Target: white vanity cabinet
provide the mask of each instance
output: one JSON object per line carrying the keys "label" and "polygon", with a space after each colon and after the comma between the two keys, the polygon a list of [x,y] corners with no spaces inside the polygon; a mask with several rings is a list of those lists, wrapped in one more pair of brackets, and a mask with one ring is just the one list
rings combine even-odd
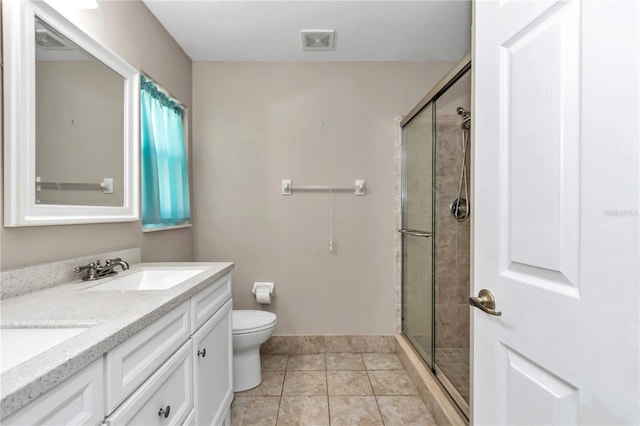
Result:
{"label": "white vanity cabinet", "polygon": [[104,417],[104,408],[103,359],[101,357],[60,385],[46,393],[8,417],[2,419],[2,425],[83,425],[92,426],[99,425]]}
{"label": "white vanity cabinet", "polygon": [[228,273],[152,322],[67,380],[2,420],[2,425],[78,425],[97,426],[144,425],[157,426],[179,425],[218,426],[229,425],[229,409],[233,397],[232,370],[231,275]]}
{"label": "white vanity cabinet", "polygon": [[109,426],[132,425],[183,425],[194,424],[199,426],[224,425],[229,419],[229,408],[233,397],[232,372],[231,276],[227,274],[110,351],[106,356],[107,407],[105,424]]}

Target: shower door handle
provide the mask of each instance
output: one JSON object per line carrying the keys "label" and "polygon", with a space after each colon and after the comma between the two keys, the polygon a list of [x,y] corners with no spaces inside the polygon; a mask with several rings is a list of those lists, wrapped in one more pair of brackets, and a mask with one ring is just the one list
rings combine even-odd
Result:
{"label": "shower door handle", "polygon": [[414,236],[423,237],[428,238],[433,236],[433,234],[432,233],[414,230],[408,229],[401,229],[397,231],[403,234],[406,234]]}
{"label": "shower door handle", "polygon": [[491,315],[497,316],[501,316],[502,312],[495,310],[495,299],[493,295],[490,291],[485,289],[481,289],[477,297],[470,297],[469,301],[470,305],[474,306]]}

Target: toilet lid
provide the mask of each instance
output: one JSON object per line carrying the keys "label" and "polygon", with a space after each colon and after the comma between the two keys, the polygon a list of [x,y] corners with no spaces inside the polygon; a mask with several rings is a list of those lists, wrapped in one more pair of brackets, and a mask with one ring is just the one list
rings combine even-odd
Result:
{"label": "toilet lid", "polygon": [[277,321],[277,316],[273,313],[265,311],[253,310],[232,310],[232,326],[234,334],[245,333],[257,331],[274,326]]}

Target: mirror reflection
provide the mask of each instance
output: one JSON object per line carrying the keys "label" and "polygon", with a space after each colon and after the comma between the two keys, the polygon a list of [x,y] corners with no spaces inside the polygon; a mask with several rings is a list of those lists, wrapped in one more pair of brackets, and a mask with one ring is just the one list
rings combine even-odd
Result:
{"label": "mirror reflection", "polygon": [[36,203],[97,206],[123,206],[124,155],[125,117],[124,111],[125,81],[123,77],[84,51],[46,23],[35,17],[35,71],[36,126],[35,130],[36,148]]}

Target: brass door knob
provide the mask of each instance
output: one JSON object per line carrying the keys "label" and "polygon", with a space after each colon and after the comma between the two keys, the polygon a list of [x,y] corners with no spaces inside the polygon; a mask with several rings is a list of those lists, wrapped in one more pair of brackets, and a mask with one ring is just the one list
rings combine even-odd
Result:
{"label": "brass door knob", "polygon": [[489,290],[485,289],[481,289],[477,297],[470,297],[469,301],[470,305],[474,306],[491,315],[497,316],[501,316],[502,312],[495,310],[495,299],[493,295]]}

